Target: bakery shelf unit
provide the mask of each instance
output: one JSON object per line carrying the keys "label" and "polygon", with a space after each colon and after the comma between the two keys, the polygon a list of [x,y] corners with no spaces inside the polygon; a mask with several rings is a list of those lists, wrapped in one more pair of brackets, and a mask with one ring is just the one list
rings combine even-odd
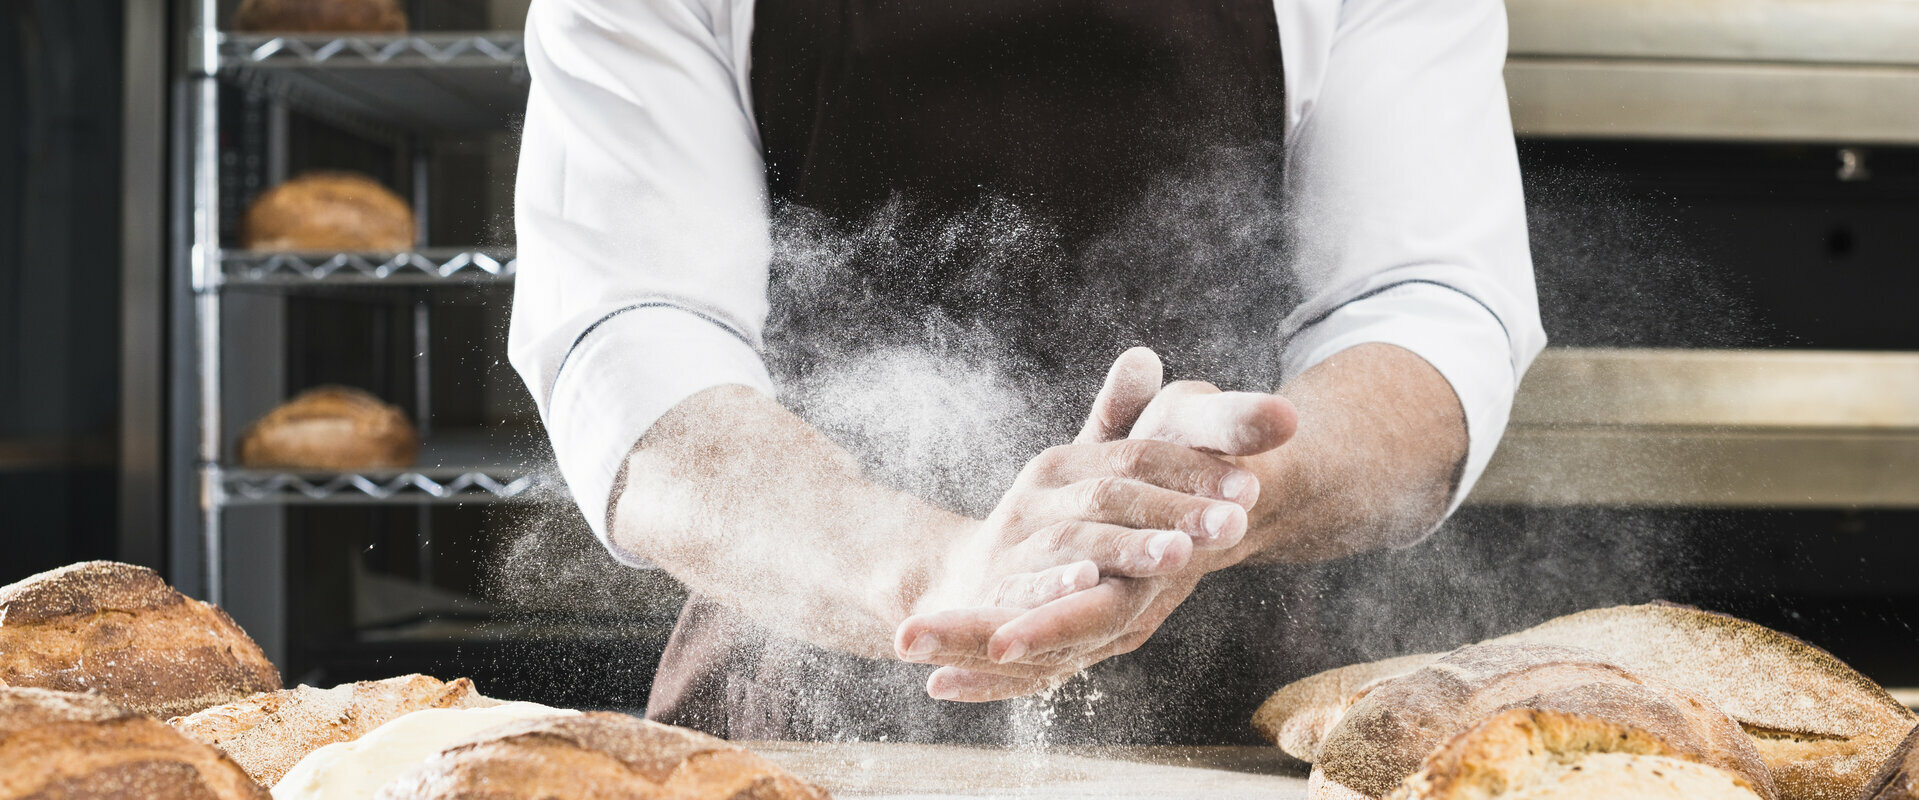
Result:
{"label": "bakery shelf unit", "polygon": [[[430,428],[431,312],[440,292],[510,285],[518,264],[511,248],[426,247],[428,144],[434,137],[507,131],[524,110],[528,83],[519,33],[432,32],[409,35],[251,35],[218,31],[219,2],[199,0],[190,7],[183,92],[175,123],[182,146],[177,152],[175,291],[181,313],[173,326],[177,340],[173,382],[175,403],[191,411],[175,424],[176,458],[194,464],[191,477],[176,481],[175,539],[198,540],[184,566],[196,570],[203,595],[215,603],[226,600],[224,512],[241,507],[308,505],[428,505],[534,501],[551,484],[506,448],[438,439]],[[222,362],[237,332],[223,328],[234,292],[289,294],[344,292],[411,305],[411,346],[415,421],[425,441],[418,468],[340,472],[247,469],[227,464],[229,400]],[[368,139],[388,142],[410,162],[415,217],[421,221],[421,247],[409,252],[265,252],[224,248],[222,215],[232,215],[232,175],[231,142],[223,149],[223,96],[238,92]]]}

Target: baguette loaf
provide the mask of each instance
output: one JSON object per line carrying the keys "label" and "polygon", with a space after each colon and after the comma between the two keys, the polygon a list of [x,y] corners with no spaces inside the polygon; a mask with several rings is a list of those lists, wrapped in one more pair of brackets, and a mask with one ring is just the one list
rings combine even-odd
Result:
{"label": "baguette loaf", "polygon": [[381,800],[576,800],[624,798],[632,800],[827,800],[828,793],[792,776],[767,759],[711,736],[618,713],[597,713],[530,720],[497,728],[476,740],[447,749],[428,762],[386,784],[377,796]]}
{"label": "baguette loaf", "polygon": [[268,794],[221,752],[180,734],[157,720],[126,711],[95,695],[26,688],[0,688],[0,783],[0,800],[268,800]]}
{"label": "baguette loaf", "polygon": [[420,447],[417,433],[402,411],[363,391],[342,386],[323,386],[305,391],[269,412],[246,430],[239,445],[239,462],[250,468],[283,468],[329,470],[396,469],[412,466]]}
{"label": "baguette loaf", "polygon": [[[1407,675],[1376,683],[1362,693],[1320,747],[1316,767],[1324,776],[1319,782],[1369,798],[1382,798],[1420,767],[1422,760],[1446,741],[1485,718],[1509,708],[1530,708],[1579,715],[1643,731],[1682,756],[1739,775],[1764,800],[1776,798],[1772,780],[1753,744],[1724,712],[1695,696],[1650,677],[1635,674],[1591,651],[1552,645],[1481,644],[1464,648]],[[1323,791],[1320,796],[1341,796]]]}
{"label": "baguette loaf", "polygon": [[1590,717],[1516,707],[1479,722],[1426,758],[1419,771],[1405,780],[1388,800],[1586,800],[1590,798],[1617,798],[1621,800],[1759,800],[1753,786],[1739,776],[1698,762],[1645,731]]}
{"label": "baguette loaf", "polygon": [[301,251],[367,251],[396,252],[412,250],[416,244],[416,222],[411,208],[397,195],[369,177],[349,172],[310,172],[288,180],[257,196],[243,219],[242,246],[255,250]]}
{"label": "baguette loaf", "polygon": [[407,20],[397,0],[244,0],[235,14],[232,27],[236,31],[282,33],[404,33],[408,27]]}
{"label": "baguette loaf", "polygon": [[0,589],[0,685],[96,693],[123,708],[162,717],[184,714],[281,686],[278,673],[258,646],[221,609],[181,595],[149,568],[96,560],[44,572]]}
{"label": "baguette loaf", "polygon": [[466,677],[444,683],[432,677],[415,674],[383,680],[346,684],[326,690],[303,685],[289,690],[262,693],[171,720],[169,724],[203,742],[215,746],[232,758],[256,781],[271,788],[303,757],[326,744],[353,740],[401,715],[428,708],[479,708],[498,703],[480,695]]}

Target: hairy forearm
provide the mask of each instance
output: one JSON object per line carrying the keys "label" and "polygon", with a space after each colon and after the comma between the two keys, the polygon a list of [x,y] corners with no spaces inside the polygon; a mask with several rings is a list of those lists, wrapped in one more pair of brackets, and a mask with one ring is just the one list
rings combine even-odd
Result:
{"label": "hairy forearm", "polygon": [[829,647],[874,658],[891,656],[891,636],[925,581],[931,555],[943,552],[962,518],[864,480],[851,456],[771,399],[741,386],[711,388],[686,400],[656,422],[628,458],[622,480],[616,487],[607,529],[615,545],[655,561],[692,590],[739,609],[774,630]]}
{"label": "hairy forearm", "polygon": [[1368,344],[1342,351],[1289,382],[1279,393],[1295,404],[1300,422],[1295,437],[1286,446],[1239,461],[1261,477],[1262,495],[1249,517],[1250,531],[1238,554],[1252,561],[1315,561],[1414,542],[1443,516],[1467,450],[1467,431],[1460,403],[1445,378],[1420,357],[1394,345]]}

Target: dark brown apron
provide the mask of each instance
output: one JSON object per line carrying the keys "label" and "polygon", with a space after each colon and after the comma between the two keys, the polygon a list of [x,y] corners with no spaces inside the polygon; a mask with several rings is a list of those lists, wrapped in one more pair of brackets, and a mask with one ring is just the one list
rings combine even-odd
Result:
{"label": "dark brown apron", "polygon": [[[1277,176],[1285,107],[1277,25],[1271,0],[760,0],[755,13],[751,85],[774,204],[776,249],[768,358],[784,389],[848,356],[890,347],[930,347],[941,358],[990,360],[1043,386],[1076,387],[1045,412],[1051,433],[1020,457],[1069,438],[1111,357],[1131,344],[1153,344],[1174,369],[1271,389],[1279,346],[1271,331],[1294,301],[1283,263]],[[854,658],[769,633],[734,611],[698,597],[689,600],[661,662],[648,707],[648,717],[736,739],[874,740],[993,743],[1237,743],[1253,739],[1247,721],[1263,694],[1300,672],[1314,643],[1294,618],[1304,594],[1283,570],[1238,569],[1212,575],[1144,648],[1096,666],[1045,698],[982,704],[941,703],[924,695],[927,666]],[[982,495],[933,498],[977,514],[1001,485]]]}

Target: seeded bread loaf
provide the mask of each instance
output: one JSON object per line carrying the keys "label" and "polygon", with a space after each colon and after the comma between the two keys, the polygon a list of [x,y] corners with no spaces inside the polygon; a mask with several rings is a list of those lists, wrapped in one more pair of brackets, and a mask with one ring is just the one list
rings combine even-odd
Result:
{"label": "seeded bread loaf", "polygon": [[423,765],[387,783],[378,795],[379,800],[526,800],[610,798],[637,800],[827,800],[829,794],[791,775],[764,758],[722,740],[696,732],[615,713],[599,712],[531,720],[494,729],[476,740],[447,749]]}
{"label": "seeded bread loaf", "polygon": [[480,695],[466,677],[445,683],[428,676],[415,674],[378,681],[368,681],[321,689],[303,685],[293,689],[262,693],[168,721],[172,726],[227,753],[257,782],[272,788],[305,755],[329,743],[351,741],[401,715],[428,708],[480,708],[498,703]]}
{"label": "seeded bread loaf", "polygon": [[410,206],[386,187],[366,176],[347,172],[310,172],[288,180],[257,196],[243,219],[242,246],[255,250],[296,251],[411,251],[416,245],[416,223]]}
{"label": "seeded bread loaf", "polygon": [[0,688],[0,800],[268,800],[269,794],[219,751],[193,740],[154,719],[125,710],[96,695],[25,688]]}
{"label": "seeded bread loaf", "polygon": [[30,687],[77,692],[95,692],[121,708],[165,718],[281,687],[279,674],[260,649],[223,610],[180,594],[150,569],[122,563],[97,561],[80,563],[35,575],[0,589],[0,686]]}
{"label": "seeded bread loaf", "polygon": [[419,440],[415,429],[402,411],[361,390],[339,386],[323,386],[305,391],[269,412],[246,430],[239,445],[239,462],[250,468],[281,468],[327,470],[397,469],[411,466],[418,454]]}
{"label": "seeded bread loaf", "polygon": [[1320,797],[1352,797],[1330,792],[1330,786],[1369,798],[1382,798],[1420,767],[1422,760],[1456,735],[1488,717],[1511,708],[1529,708],[1577,715],[1643,731],[1684,757],[1727,771],[1746,781],[1763,800],[1776,800],[1771,777],[1753,744],[1724,712],[1699,698],[1656,679],[1635,674],[1591,651],[1552,645],[1481,644],[1464,648],[1406,675],[1375,683],[1362,692],[1319,749],[1316,771],[1322,773]]}
{"label": "seeded bread loaf", "polygon": [[1517,707],[1485,719],[1454,738],[1424,760],[1419,771],[1405,780],[1388,800],[1590,800],[1597,797],[1642,800],[1760,800],[1752,785],[1738,775],[1702,764],[1645,731],[1592,717]]}
{"label": "seeded bread loaf", "polygon": [[236,31],[277,33],[404,33],[408,27],[407,20],[397,0],[244,0],[235,14],[232,27]]}

